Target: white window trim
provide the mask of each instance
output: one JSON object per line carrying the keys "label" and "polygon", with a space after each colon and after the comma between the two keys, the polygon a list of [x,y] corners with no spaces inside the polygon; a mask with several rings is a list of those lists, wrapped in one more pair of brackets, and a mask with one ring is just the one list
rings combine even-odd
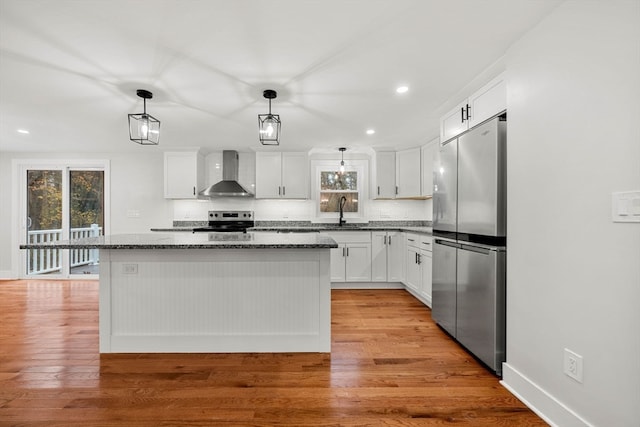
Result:
{"label": "white window trim", "polygon": [[[335,212],[320,212],[320,173],[323,171],[334,171],[338,169],[339,165],[339,160],[311,160],[311,169],[312,173],[311,182],[311,196],[314,203],[312,219],[311,223],[319,223],[334,222],[329,220],[333,220],[337,221],[339,217],[339,213]],[[345,160],[345,171],[354,171],[358,173],[359,212],[345,212],[344,217],[350,223],[367,223],[366,209],[367,205],[365,202],[369,198],[368,189],[368,160]]]}

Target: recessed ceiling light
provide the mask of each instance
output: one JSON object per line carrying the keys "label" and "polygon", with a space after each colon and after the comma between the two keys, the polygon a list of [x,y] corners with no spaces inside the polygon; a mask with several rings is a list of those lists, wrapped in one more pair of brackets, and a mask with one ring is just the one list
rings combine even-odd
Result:
{"label": "recessed ceiling light", "polygon": [[30,132],[28,130],[24,129],[18,129],[17,132],[23,134],[29,134]]}
{"label": "recessed ceiling light", "polygon": [[401,94],[404,93],[405,93],[410,89],[406,86],[401,86],[396,89],[396,92]]}
{"label": "recessed ceiling light", "polygon": [[368,129],[366,132],[367,135],[371,135],[375,134],[375,130],[373,129]]}

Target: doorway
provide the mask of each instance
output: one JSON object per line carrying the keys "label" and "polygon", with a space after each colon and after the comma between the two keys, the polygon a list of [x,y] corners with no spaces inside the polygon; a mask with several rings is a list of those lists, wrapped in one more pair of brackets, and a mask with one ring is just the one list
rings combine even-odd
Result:
{"label": "doorway", "polygon": [[[43,165],[33,164],[23,164],[20,173],[21,177],[22,225],[21,242],[36,243],[103,236],[106,231],[107,180],[108,172],[104,165],[97,166],[88,162],[86,166],[79,164]],[[23,260],[20,277],[67,278],[97,278],[99,271],[99,251],[95,249],[31,249],[23,251]]]}

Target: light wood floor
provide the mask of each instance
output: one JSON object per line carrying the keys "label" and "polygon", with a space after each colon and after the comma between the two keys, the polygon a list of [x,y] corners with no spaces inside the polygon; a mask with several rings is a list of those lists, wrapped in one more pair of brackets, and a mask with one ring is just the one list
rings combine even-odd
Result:
{"label": "light wood floor", "polygon": [[336,290],[332,292],[332,354],[134,354],[100,355],[98,351],[98,285],[96,281],[0,281],[0,425],[79,426],[308,426],[543,426],[547,425],[501,386],[496,378],[453,342],[432,322],[429,310],[403,290]]}

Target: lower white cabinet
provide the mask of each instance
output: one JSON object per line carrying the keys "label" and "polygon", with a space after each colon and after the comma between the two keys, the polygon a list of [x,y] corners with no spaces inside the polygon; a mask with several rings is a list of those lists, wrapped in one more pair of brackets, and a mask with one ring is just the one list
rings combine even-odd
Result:
{"label": "lower white cabinet", "polygon": [[432,294],[432,237],[420,234],[406,233],[406,275],[405,284],[408,290],[424,303],[431,308]]}
{"label": "lower white cabinet", "polygon": [[421,286],[422,278],[421,268],[419,263],[420,251],[417,241],[417,236],[413,234],[407,234],[406,255],[405,262],[406,260],[406,275],[405,284],[411,291],[417,292]]}
{"label": "lower white cabinet", "polygon": [[338,244],[338,248],[331,249],[331,282],[367,282],[371,281],[371,233],[367,231],[346,231],[344,232],[334,232],[328,233]]}
{"label": "lower white cabinet", "polygon": [[419,289],[419,294],[423,302],[430,307],[432,306],[432,236],[423,235],[419,235],[420,248],[419,261],[421,269],[421,285]]}
{"label": "lower white cabinet", "polygon": [[371,233],[371,280],[375,282],[400,282],[404,281],[404,237],[402,232],[396,231],[375,231]]}

